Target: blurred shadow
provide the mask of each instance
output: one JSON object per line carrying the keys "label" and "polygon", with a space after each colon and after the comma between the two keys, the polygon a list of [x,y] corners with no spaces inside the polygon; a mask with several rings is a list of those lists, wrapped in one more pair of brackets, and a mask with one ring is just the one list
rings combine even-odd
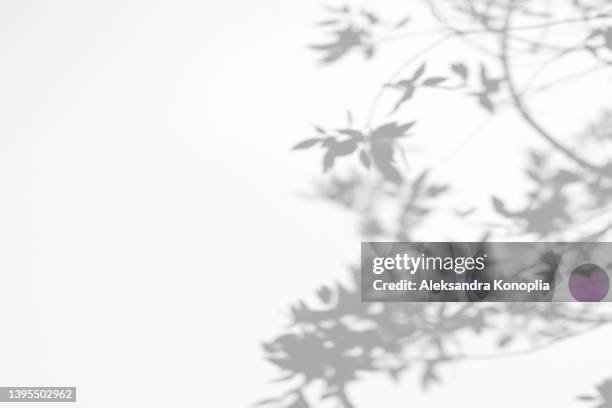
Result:
{"label": "blurred shadow", "polygon": [[588,402],[592,402],[597,405],[591,406],[594,408],[612,408],[612,378],[610,378],[601,383],[596,386],[595,395],[582,395],[577,397],[577,399],[583,401]]}
{"label": "blurred shadow", "polygon": [[[580,54],[607,68],[610,64],[610,28],[600,24],[612,15],[608,1],[572,0],[570,16],[559,16],[549,1],[481,0],[462,2],[423,0],[439,27],[440,38],[427,47],[411,54],[390,79],[383,81],[364,126],[356,126],[349,112],[347,126],[331,130],[315,127],[316,136],[298,143],[293,149],[322,148],[326,181],[318,184],[315,196],[338,204],[355,214],[364,241],[413,241],[416,228],[437,213],[442,203],[465,223],[474,218],[483,231],[481,242],[497,237],[520,236],[527,240],[569,241],[568,231],[574,232],[573,240],[596,241],[607,235],[612,228],[608,206],[612,199],[612,160],[607,156],[604,163],[592,163],[567,146],[541,124],[527,106],[526,99],[564,81],[580,79],[584,72],[556,80],[544,79],[542,73],[561,56]],[[283,371],[279,380],[285,391],[256,405],[283,408],[303,408],[333,402],[347,408],[356,407],[348,392],[365,374],[382,374],[397,382],[405,372],[416,372],[423,389],[443,382],[442,367],[467,360],[488,359],[525,355],[573,337],[590,332],[610,322],[611,318],[594,305],[553,303],[361,303],[357,268],[350,268],[350,283],[325,284],[316,291],[316,301],[299,301],[292,305],[288,327],[262,346],[268,361]],[[525,171],[527,190],[520,204],[492,194],[491,203],[500,223],[483,223],[479,208],[468,203],[456,204],[446,197],[450,185],[433,182],[430,168],[407,175],[397,158],[406,159],[400,140],[409,136],[416,121],[389,117],[398,114],[422,92],[432,88],[461,92],[493,116],[504,109],[513,109],[538,138],[548,144],[549,150],[529,151]],[[414,34],[392,34],[411,25],[411,16],[386,21],[372,11],[347,5],[327,8],[327,18],[317,24],[328,32],[332,40],[312,46],[323,64],[335,63],[356,50],[370,60],[387,40],[412,39]],[[488,62],[451,62],[448,75],[429,76],[429,67],[422,57],[452,37],[481,52]],[[605,112],[580,135],[580,143],[610,146],[610,112]],[[585,39],[581,45],[549,44],[549,29],[576,22],[577,15],[581,19],[575,37]],[[533,57],[537,69],[526,83],[518,85],[513,74],[513,60]],[[597,396],[580,396],[580,400],[599,402],[598,407],[611,407],[612,379],[597,386]],[[397,93],[382,124],[374,125],[383,92]],[[337,172],[339,158],[354,156],[362,167],[339,176]],[[525,37],[510,24],[519,18],[518,27],[541,30],[540,36]],[[559,257],[554,251],[540,260],[555,270]]]}

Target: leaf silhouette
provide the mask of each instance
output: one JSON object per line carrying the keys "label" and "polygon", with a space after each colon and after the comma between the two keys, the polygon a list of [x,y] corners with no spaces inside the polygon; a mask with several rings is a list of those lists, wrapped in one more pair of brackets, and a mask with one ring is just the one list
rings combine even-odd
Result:
{"label": "leaf silhouette", "polygon": [[325,26],[334,25],[340,23],[341,21],[337,19],[331,19],[329,20],[324,20],[317,23],[318,26]]}
{"label": "leaf silhouette", "polygon": [[371,24],[378,24],[380,20],[376,14],[372,12],[363,10],[362,9],[361,13],[368,21]]}
{"label": "leaf silhouette", "polygon": [[469,73],[468,69],[466,65],[462,63],[456,63],[451,65],[451,70],[455,73],[459,75],[464,81],[468,79]]}
{"label": "leaf silhouette", "polygon": [[413,121],[401,125],[396,122],[392,122],[386,123],[378,127],[371,132],[370,139],[374,141],[393,140],[399,138],[408,136],[407,132],[417,123]]}
{"label": "leaf silhouette", "polygon": [[361,162],[364,166],[365,167],[369,169],[371,165],[371,161],[369,156],[367,152],[363,150],[360,153],[359,157]]}
{"label": "leaf silhouette", "polygon": [[497,344],[499,348],[500,347],[503,348],[511,344],[514,339],[514,336],[512,335],[505,335],[499,339]]}
{"label": "leaf silhouette", "polygon": [[322,134],[326,135],[324,134],[326,134],[325,128],[324,130],[322,127],[315,125],[313,125],[313,127],[317,133]]}
{"label": "leaf silhouette", "polygon": [[478,96],[478,101],[480,105],[481,106],[491,113],[495,113],[495,107],[493,103],[489,97],[488,94],[483,93],[481,94],[476,94],[477,98]]}
{"label": "leaf silhouette", "polygon": [[339,142],[333,138],[328,139],[323,143],[327,150],[324,156],[323,161],[323,171],[325,172],[332,168],[335,162],[335,159],[338,157],[349,155],[357,150],[358,145],[358,141],[354,139],[350,139]]}
{"label": "leaf silhouette", "polygon": [[357,149],[358,143],[355,139],[350,139],[341,142],[337,142],[328,147],[329,151],[333,152],[334,156],[344,156],[348,155],[352,153]]}
{"label": "leaf silhouette", "polygon": [[593,408],[608,408],[612,407],[612,379],[609,379],[596,386],[596,395],[580,395],[576,397],[577,400],[585,402],[593,402],[599,404]]}
{"label": "leaf silhouette", "polygon": [[358,140],[362,140],[363,138],[363,134],[359,130],[348,128],[344,128],[346,129],[337,129],[336,131],[341,134],[347,135],[353,138]]}
{"label": "leaf silhouette", "polygon": [[324,64],[329,64],[335,62],[346,55],[351,50],[364,46],[368,33],[362,29],[350,25],[343,29],[335,31],[331,34],[335,37],[334,40],[328,43],[314,45],[310,46],[311,49],[323,52],[326,55],[319,61]]}
{"label": "leaf silhouette", "polygon": [[412,77],[412,80],[413,82],[418,80],[425,73],[426,67],[426,62],[424,62],[414,73]]}
{"label": "leaf silhouette", "polygon": [[449,78],[443,77],[433,77],[425,80],[423,83],[424,86],[434,87],[446,81]]}
{"label": "leaf silhouette", "polygon": [[480,75],[482,84],[484,88],[484,93],[489,94],[496,93],[499,89],[501,81],[500,79],[494,79],[489,76],[487,68],[484,64],[480,63]]}
{"label": "leaf silhouette", "polygon": [[402,28],[412,20],[412,18],[408,16],[408,17],[403,18],[397,22],[394,26],[395,29],[399,29]]}
{"label": "leaf silhouette", "polygon": [[336,157],[332,152],[328,150],[325,154],[323,158],[323,172],[326,172],[334,166]]}
{"label": "leaf silhouette", "polygon": [[372,156],[374,163],[384,176],[388,180],[396,184],[401,184],[403,179],[401,175],[394,165],[394,149],[389,143],[385,142],[373,143],[371,149]]}
{"label": "leaf silhouette", "polygon": [[320,299],[323,303],[327,303],[330,301],[331,297],[331,290],[326,286],[322,286],[317,293]]}
{"label": "leaf silhouette", "polygon": [[313,138],[311,139],[307,139],[295,145],[292,149],[295,150],[306,149],[312,147],[321,141],[321,139],[317,138]]}
{"label": "leaf silhouette", "polygon": [[398,101],[394,106],[391,112],[391,114],[395,113],[403,104],[411,99],[414,95],[416,90],[416,86],[414,84],[412,80],[404,80],[397,83],[391,86],[398,90],[402,91],[402,95]]}
{"label": "leaf silhouette", "polygon": [[506,209],[506,208],[504,203],[498,198],[494,196],[493,195],[492,200],[493,206],[496,211],[501,214],[505,216],[508,216],[512,214]]}

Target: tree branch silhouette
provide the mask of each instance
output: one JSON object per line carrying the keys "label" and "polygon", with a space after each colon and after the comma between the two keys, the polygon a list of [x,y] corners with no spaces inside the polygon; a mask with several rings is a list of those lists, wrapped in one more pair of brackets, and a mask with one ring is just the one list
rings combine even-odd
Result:
{"label": "tree branch silhouette", "polygon": [[[322,148],[325,180],[317,185],[315,195],[355,214],[364,241],[413,241],[424,221],[449,211],[467,224],[481,208],[464,203],[458,205],[447,197],[453,184],[434,181],[432,165],[413,172],[401,172],[396,159],[405,152],[399,141],[412,136],[417,119],[399,120],[404,106],[413,102],[414,95],[429,89],[462,92],[488,114],[488,121],[502,110],[512,110],[547,146],[547,151],[529,149],[524,174],[529,184],[523,209],[513,209],[495,195],[490,198],[496,216],[504,218],[502,223],[478,223],[485,243],[494,233],[561,242],[568,227],[578,232],[578,240],[599,240],[612,229],[612,220],[605,221],[612,198],[612,161],[602,165],[592,163],[546,128],[535,115],[531,96],[592,72],[610,67],[606,51],[612,51],[612,28],[607,31],[611,16],[604,3],[586,7],[581,0],[569,0],[573,12],[568,18],[531,5],[540,3],[511,0],[475,0],[438,3],[424,0],[439,27],[400,35],[396,30],[407,26],[411,16],[389,23],[370,10],[354,9],[348,5],[328,10],[334,17],[321,23],[321,27],[332,27],[333,41],[313,46],[324,64],[335,63],[353,51],[361,52],[369,59],[375,57],[378,44],[432,34],[436,37],[400,62],[389,78],[377,89],[362,126],[356,126],[351,114],[347,125],[333,130],[315,126],[315,136],[296,144],[295,150]],[[418,371],[424,389],[442,381],[440,371],[445,365],[465,361],[524,356],[596,330],[612,322],[612,316],[598,313],[594,305],[535,304],[362,303],[355,268],[351,268],[352,284],[322,285],[313,302],[298,301],[291,306],[290,324],[281,334],[262,345],[267,359],[285,373],[284,380],[301,382],[279,397],[263,401],[261,405],[285,408],[306,408],[315,405],[314,383],[324,388],[320,401],[331,399],[346,408],[356,408],[349,391],[361,373],[383,373],[396,382],[408,370]],[[451,63],[451,75],[431,74],[426,57],[454,38],[483,53],[484,61]],[[589,68],[545,82],[542,73],[571,55],[589,59]],[[570,44],[553,44],[547,32],[564,28],[578,30]],[[519,57],[533,57],[535,71],[521,84],[518,65]],[[397,102],[381,124],[377,119],[385,96],[399,95]],[[472,335],[487,339],[488,350],[475,353],[466,348]],[[352,155],[360,167],[343,174],[336,170],[339,160]],[[610,129],[612,114],[596,119],[598,128]],[[574,200],[566,191],[579,188],[585,201]],[[549,152],[559,152],[563,162],[551,161]],[[450,17],[438,5],[451,4]],[[585,139],[596,132],[587,128]],[[390,27],[391,35],[378,35]],[[462,140],[451,156],[466,142]],[[595,219],[594,227],[585,225]]]}
{"label": "tree branch silhouette", "polygon": [[[509,0],[509,8],[504,27],[498,30],[500,34],[500,53],[499,58],[503,67],[504,77],[507,83],[510,94],[516,108],[525,121],[543,138],[554,147],[580,166],[595,172],[601,174],[602,170],[597,166],[580,157],[560,142],[535,119],[523,101],[515,83],[510,61],[509,38],[507,33],[512,19],[514,0]],[[582,19],[576,20],[565,20],[570,22],[582,21]]]}

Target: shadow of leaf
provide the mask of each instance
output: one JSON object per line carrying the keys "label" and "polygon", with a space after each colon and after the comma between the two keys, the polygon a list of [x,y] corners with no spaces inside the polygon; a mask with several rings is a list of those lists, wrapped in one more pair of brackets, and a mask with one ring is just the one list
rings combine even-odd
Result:
{"label": "shadow of leaf", "polygon": [[594,395],[586,394],[588,395],[581,395],[577,397],[578,400],[586,402],[592,402],[598,405],[594,405],[593,408],[612,408],[612,378],[597,385]]}

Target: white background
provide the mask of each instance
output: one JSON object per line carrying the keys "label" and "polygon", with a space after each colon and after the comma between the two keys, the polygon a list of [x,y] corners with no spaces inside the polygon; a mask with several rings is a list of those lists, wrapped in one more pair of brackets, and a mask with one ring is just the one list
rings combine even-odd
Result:
{"label": "white background", "polygon": [[[346,279],[344,266],[356,256],[360,242],[352,218],[332,206],[300,197],[320,171],[319,155],[288,152],[294,143],[310,136],[310,122],[339,126],[348,107],[363,119],[377,86],[396,68],[398,53],[427,43],[427,37],[409,45],[390,45],[379,58],[366,65],[356,58],[322,69],[306,46],[321,37],[313,23],[322,17],[321,3],[274,0],[180,1],[4,1],[0,5],[0,303],[0,385],[77,385],[80,407],[197,407],[240,407],[282,390],[266,382],[278,374],[264,359],[259,345],[279,333],[286,322],[289,303],[312,292],[319,284]],[[410,375],[398,388],[385,379],[367,378],[349,392],[359,407],[443,406],[469,403],[474,407],[558,406],[579,407],[585,404],[572,400],[612,373],[611,326],[527,357],[463,364],[446,371],[444,385],[424,394]],[[453,157],[436,171],[440,178],[454,181],[460,196],[483,201],[492,193],[512,195],[524,191],[517,175],[527,143],[538,145],[514,118],[503,115],[484,132],[463,143],[461,137],[482,122],[483,115],[452,99],[441,122],[425,106],[417,115],[434,141],[413,140],[415,151],[430,143],[440,147],[417,160],[438,164],[451,152]],[[593,87],[592,104],[576,104],[571,88],[566,98],[573,114],[559,118],[559,125],[576,130],[593,111],[601,91]],[[389,1],[371,4],[396,16],[406,6]],[[442,227],[423,231],[424,237],[446,238],[449,232]],[[551,115],[568,107],[548,106]]]}

